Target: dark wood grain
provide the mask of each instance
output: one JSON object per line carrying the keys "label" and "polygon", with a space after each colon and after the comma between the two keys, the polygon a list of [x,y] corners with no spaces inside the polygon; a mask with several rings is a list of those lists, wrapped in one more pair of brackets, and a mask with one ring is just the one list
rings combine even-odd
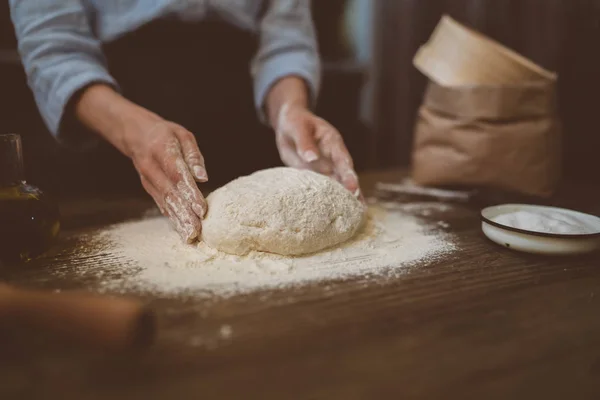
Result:
{"label": "dark wood grain", "polygon": [[[147,352],[135,354],[100,353],[49,341],[42,333],[3,332],[0,347],[0,398],[87,399],[182,399],[186,398],[331,399],[411,398],[478,399],[591,399],[600,397],[600,259],[596,256],[569,258],[550,258],[519,254],[489,243],[480,233],[477,206],[457,205],[428,217],[433,222],[444,220],[457,239],[459,250],[430,264],[413,266],[407,273],[392,279],[363,279],[315,284],[293,289],[245,295],[225,300],[144,296],[160,313],[158,344]],[[145,199],[98,199],[62,202],[66,230],[62,239],[48,255],[26,266],[0,270],[3,280],[26,286],[51,289],[86,288],[91,283],[68,275],[75,262],[110,265],[111,259],[87,258],[74,250],[86,246],[79,233],[143,215],[151,204]],[[600,193],[578,188],[566,191],[557,203],[600,214]],[[362,181],[369,192],[376,181],[393,181],[402,176],[401,172],[365,174]],[[232,328],[229,339],[218,333],[225,324]],[[49,270],[61,268],[60,278]]]}

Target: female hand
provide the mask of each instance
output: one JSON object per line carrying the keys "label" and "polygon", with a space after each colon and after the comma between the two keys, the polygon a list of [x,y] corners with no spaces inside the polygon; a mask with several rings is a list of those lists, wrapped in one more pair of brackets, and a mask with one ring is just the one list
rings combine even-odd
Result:
{"label": "female hand", "polygon": [[354,170],[353,161],[344,143],[342,136],[331,124],[314,114],[305,107],[298,105],[291,105],[286,103],[281,107],[275,128],[276,132],[276,142],[282,160],[286,165],[297,168],[312,170],[336,179],[364,203],[357,175]]}
{"label": "female hand", "polygon": [[154,115],[143,115],[128,120],[123,132],[123,144],[126,154],[131,158],[145,189],[152,197],[163,214],[169,217],[174,227],[184,240],[189,243],[193,241],[198,237],[201,230],[201,221],[207,210],[207,204],[195,181],[206,182],[208,178],[204,163],[204,159],[199,149],[194,135],[180,125],[162,119]]}
{"label": "female hand", "polygon": [[95,84],[85,89],[75,100],[75,114],[82,123],[99,134],[132,160],[145,189],[152,197],[163,214],[169,217],[174,227],[186,242],[192,242],[198,237],[201,230],[201,221],[207,209],[207,204],[195,181],[204,182],[208,180],[204,160],[193,134],[178,124],[166,120],[124,98],[111,87],[103,84]]}

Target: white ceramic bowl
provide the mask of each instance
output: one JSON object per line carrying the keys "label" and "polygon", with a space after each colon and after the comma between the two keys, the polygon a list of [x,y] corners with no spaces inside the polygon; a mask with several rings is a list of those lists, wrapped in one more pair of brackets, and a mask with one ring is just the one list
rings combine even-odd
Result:
{"label": "white ceramic bowl", "polygon": [[[555,255],[564,255],[585,254],[600,250],[600,218],[595,216],[567,209],[523,204],[505,204],[482,209],[481,216],[483,233],[492,241],[502,246],[515,250],[529,253]],[[518,211],[555,211],[575,217],[582,221],[596,233],[580,234],[566,234],[544,233],[516,228],[493,221],[498,216]]]}

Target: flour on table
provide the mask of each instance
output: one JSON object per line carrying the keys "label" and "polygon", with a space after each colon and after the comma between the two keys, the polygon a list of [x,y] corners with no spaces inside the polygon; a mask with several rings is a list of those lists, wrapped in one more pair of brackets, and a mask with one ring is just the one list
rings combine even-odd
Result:
{"label": "flour on table", "polygon": [[[428,224],[419,218],[404,212],[384,209],[372,204],[363,227],[355,237],[342,245],[313,254],[291,257],[253,251],[244,256],[230,255],[216,250],[201,242],[194,245],[184,244],[170,227],[168,220],[162,217],[155,217],[119,224],[97,234],[95,238],[102,246],[98,248],[96,256],[111,260],[112,270],[92,262],[82,262],[77,272],[83,277],[93,277],[100,282],[101,290],[114,293],[141,292],[170,295],[218,296],[225,297],[257,291],[295,287],[311,283],[355,279],[385,278],[402,274],[411,266],[422,266],[455,249],[450,235],[440,230],[435,222]],[[95,257],[86,253],[86,259]]]}
{"label": "flour on table", "polygon": [[586,234],[597,233],[597,231],[590,227],[582,220],[573,215],[560,212],[560,211],[541,210],[531,211],[523,210],[500,215],[492,219],[494,222],[514,228],[543,233],[564,234]]}

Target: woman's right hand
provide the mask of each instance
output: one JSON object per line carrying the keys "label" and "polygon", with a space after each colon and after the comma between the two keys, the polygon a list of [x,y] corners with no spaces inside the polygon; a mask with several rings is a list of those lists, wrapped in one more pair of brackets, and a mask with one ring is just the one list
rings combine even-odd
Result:
{"label": "woman's right hand", "polygon": [[193,134],[186,129],[126,100],[110,88],[102,85],[89,87],[83,94],[78,102],[76,111],[79,117],[84,123],[97,131],[112,144],[131,159],[140,176],[143,187],[152,197],[163,214],[169,217],[174,227],[184,241],[190,243],[198,238],[201,230],[201,221],[207,210],[207,204],[195,181],[205,183],[208,179],[203,157]]}
{"label": "woman's right hand", "polygon": [[131,119],[126,125],[123,136],[126,153],[132,160],[135,167],[139,174],[143,187],[152,197],[163,214],[169,217],[178,232],[186,242],[191,242],[198,238],[201,228],[201,221],[207,210],[207,204],[195,181],[206,182],[208,178],[204,164],[204,160],[193,134],[178,124],[160,119],[140,117]]}

